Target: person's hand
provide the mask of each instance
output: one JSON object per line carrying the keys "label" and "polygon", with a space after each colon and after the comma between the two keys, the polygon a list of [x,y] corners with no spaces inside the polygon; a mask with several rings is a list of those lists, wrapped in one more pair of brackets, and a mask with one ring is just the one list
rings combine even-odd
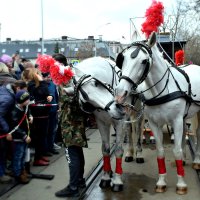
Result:
{"label": "person's hand", "polygon": [[29,118],[29,123],[32,124],[33,122],[33,117],[31,115]]}
{"label": "person's hand", "polygon": [[51,102],[53,98],[52,96],[48,96],[47,99],[48,102]]}
{"label": "person's hand", "polygon": [[8,141],[12,141],[12,134],[7,134],[6,138]]}
{"label": "person's hand", "polygon": [[30,136],[27,136],[25,140],[25,141],[28,145],[31,141],[31,140]]}

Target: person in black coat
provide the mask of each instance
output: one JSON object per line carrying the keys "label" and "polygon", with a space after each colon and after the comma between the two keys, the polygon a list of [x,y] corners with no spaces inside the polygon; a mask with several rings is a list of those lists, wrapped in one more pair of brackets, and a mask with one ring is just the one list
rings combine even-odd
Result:
{"label": "person in black coat", "polygon": [[34,161],[33,165],[36,166],[45,166],[49,164],[49,160],[45,157],[48,156],[47,151],[47,136],[48,130],[49,116],[50,106],[46,106],[47,104],[51,102],[53,98],[51,94],[49,93],[48,86],[47,82],[43,80],[42,76],[39,70],[35,68],[29,68],[24,70],[23,75],[23,79],[27,81],[28,83],[28,91],[30,94],[30,100],[34,102],[34,103],[30,105],[31,114],[33,115],[34,120],[31,131],[31,137],[33,141],[33,145],[35,149]]}

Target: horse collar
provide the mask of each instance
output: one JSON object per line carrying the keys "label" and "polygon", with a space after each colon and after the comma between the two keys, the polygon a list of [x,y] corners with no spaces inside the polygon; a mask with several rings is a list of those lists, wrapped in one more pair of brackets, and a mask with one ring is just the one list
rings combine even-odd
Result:
{"label": "horse collar", "polygon": [[75,86],[74,89],[74,94],[76,98],[78,95],[78,90],[79,90],[82,83],[85,79],[91,76],[91,75],[84,74],[77,82],[75,79],[76,78],[73,78],[73,82]]}

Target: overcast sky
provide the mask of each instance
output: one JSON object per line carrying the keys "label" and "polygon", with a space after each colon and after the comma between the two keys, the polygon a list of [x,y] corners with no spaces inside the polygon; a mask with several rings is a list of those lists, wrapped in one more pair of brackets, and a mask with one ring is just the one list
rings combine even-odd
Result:
{"label": "overcast sky", "polygon": [[[139,17],[144,16],[146,10],[151,4],[152,0],[0,0],[0,22],[1,26],[0,33],[0,38],[1,42],[5,41],[9,36],[13,40],[37,40],[42,36],[41,21],[41,1],[43,1],[43,27],[44,39],[59,38],[64,35],[76,38],[86,38],[90,35],[97,37],[101,34],[104,40],[121,40],[123,35],[128,43],[130,39],[130,18],[137,18],[133,21],[139,21]],[[164,5],[166,11],[168,12],[174,4],[174,0],[160,0]]]}

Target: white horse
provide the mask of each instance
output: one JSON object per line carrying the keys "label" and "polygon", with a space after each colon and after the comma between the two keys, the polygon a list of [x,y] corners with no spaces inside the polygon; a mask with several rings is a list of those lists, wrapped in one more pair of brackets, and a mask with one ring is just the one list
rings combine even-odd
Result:
{"label": "white horse", "polygon": [[[82,109],[86,112],[90,113],[94,113],[99,131],[101,135],[102,141],[103,167],[104,173],[100,183],[100,187],[103,188],[113,186],[110,188],[114,191],[119,191],[123,190],[122,171],[122,157],[124,152],[123,148],[124,134],[125,130],[123,130],[124,126],[124,120],[114,119],[113,116],[113,111],[111,115],[109,110],[116,110],[121,109],[119,105],[114,101],[114,90],[119,82],[119,77],[118,72],[120,72],[119,68],[112,64],[105,59],[100,57],[92,57],[94,58],[89,58],[74,66],[75,74],[73,79],[74,87],[65,89],[69,92],[71,88],[71,92],[74,92],[74,94],[78,100]],[[116,167],[114,175],[111,177],[112,172],[110,160],[110,127],[112,124],[116,133],[116,138],[115,151],[114,151],[116,158]],[[137,149],[138,155],[141,154],[141,146],[139,143]],[[130,124],[128,124],[129,128],[125,126],[129,136],[131,132]],[[124,113],[120,113],[124,116],[125,117]],[[142,158],[138,158],[139,160]]]}
{"label": "white horse", "polygon": [[[148,41],[136,42],[133,43],[123,51],[120,55],[122,66],[122,74],[120,82],[116,90],[116,98],[119,103],[123,102],[132,90],[137,88],[138,93],[143,93],[145,97],[145,113],[147,116],[148,120],[156,141],[157,153],[157,158],[159,173],[159,178],[156,184],[156,192],[164,192],[166,189],[166,183],[165,178],[166,174],[165,159],[163,144],[163,138],[162,127],[166,124],[171,124],[173,128],[175,137],[173,153],[175,157],[177,169],[177,176],[178,178],[176,191],[178,195],[187,193],[187,185],[184,180],[184,170],[182,161],[183,159],[182,142],[185,120],[191,117],[200,110],[200,66],[194,65],[185,66],[182,70],[176,67],[168,67],[163,57],[156,44],[156,35],[154,32]],[[197,147],[194,161],[192,166],[196,169],[200,169],[200,126],[198,126],[197,133]],[[115,117],[120,117],[120,112],[117,116]]]}

